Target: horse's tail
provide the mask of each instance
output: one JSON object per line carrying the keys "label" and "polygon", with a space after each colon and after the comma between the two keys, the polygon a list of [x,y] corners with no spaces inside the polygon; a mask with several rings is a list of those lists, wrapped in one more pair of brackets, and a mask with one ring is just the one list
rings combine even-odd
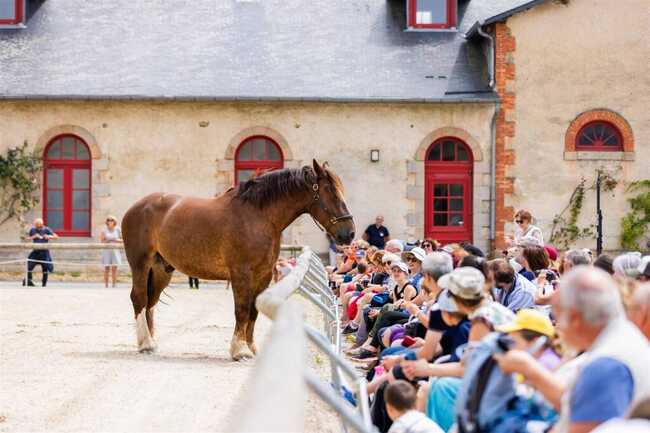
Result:
{"label": "horse's tail", "polygon": [[151,268],[148,273],[147,280],[147,297],[149,300],[153,298],[154,294],[153,279],[153,269]]}

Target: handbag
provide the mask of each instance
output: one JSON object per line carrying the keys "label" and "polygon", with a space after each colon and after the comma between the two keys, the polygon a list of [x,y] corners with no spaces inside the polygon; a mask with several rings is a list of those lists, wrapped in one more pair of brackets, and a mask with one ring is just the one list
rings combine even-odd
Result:
{"label": "handbag", "polygon": [[374,308],[382,307],[384,305],[388,302],[389,298],[389,293],[385,292],[386,293],[381,293],[373,296],[371,300],[370,306]]}

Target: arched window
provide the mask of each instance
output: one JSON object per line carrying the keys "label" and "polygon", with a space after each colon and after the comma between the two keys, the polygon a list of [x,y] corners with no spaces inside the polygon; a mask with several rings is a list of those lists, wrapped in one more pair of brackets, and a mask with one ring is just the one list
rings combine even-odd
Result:
{"label": "arched window", "polygon": [[43,215],[46,224],[59,234],[65,236],[91,236],[91,161],[89,149],[85,142],[75,135],[66,134],[55,137],[46,147],[44,154],[44,182]]}
{"label": "arched window", "polygon": [[427,153],[425,165],[425,235],[444,242],[472,241],[473,211],[472,202],[473,168],[473,158],[471,150],[463,141],[454,137],[445,137],[437,140],[431,145]]}
{"label": "arched window", "polygon": [[252,136],[243,141],[237,150],[235,157],[235,185],[248,180],[252,177],[266,171],[283,168],[283,156],[280,147],[271,139],[265,136]]}
{"label": "arched window", "polygon": [[593,121],[583,126],[577,134],[575,146],[576,150],[581,151],[623,151],[623,140],[620,131],[611,123],[603,121]]}

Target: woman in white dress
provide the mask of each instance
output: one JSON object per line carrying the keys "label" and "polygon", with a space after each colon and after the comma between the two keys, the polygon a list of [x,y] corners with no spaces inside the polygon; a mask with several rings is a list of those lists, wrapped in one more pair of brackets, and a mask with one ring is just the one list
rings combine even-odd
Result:
{"label": "woman in white dress", "polygon": [[[108,287],[109,273],[109,269],[112,274],[112,286],[116,287],[117,271],[117,266],[121,264],[121,255],[119,250],[115,249],[102,250],[102,263],[104,267],[104,279],[105,287]],[[121,229],[117,225],[117,221],[115,217],[109,215],[106,219],[106,226],[100,231],[100,241],[103,243],[122,243]]]}

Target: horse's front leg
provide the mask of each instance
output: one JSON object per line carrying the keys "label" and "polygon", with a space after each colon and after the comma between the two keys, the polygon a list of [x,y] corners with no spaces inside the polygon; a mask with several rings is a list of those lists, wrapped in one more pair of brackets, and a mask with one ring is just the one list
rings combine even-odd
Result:
{"label": "horse's front leg", "polygon": [[233,360],[238,361],[244,359],[251,358],[255,355],[249,348],[247,342],[247,330],[250,314],[250,298],[252,294],[247,280],[239,281],[232,280],[235,311],[235,316],[236,322],[230,348],[230,354]]}
{"label": "horse's front leg", "polygon": [[258,311],[256,307],[255,302],[257,296],[265,290],[271,282],[272,276],[272,272],[262,276],[259,281],[255,291],[256,295],[251,298],[249,309],[249,315],[247,328],[246,333],[246,339],[249,349],[255,354],[257,354],[257,349],[256,345],[254,341],[254,332],[256,320],[258,316]]}

